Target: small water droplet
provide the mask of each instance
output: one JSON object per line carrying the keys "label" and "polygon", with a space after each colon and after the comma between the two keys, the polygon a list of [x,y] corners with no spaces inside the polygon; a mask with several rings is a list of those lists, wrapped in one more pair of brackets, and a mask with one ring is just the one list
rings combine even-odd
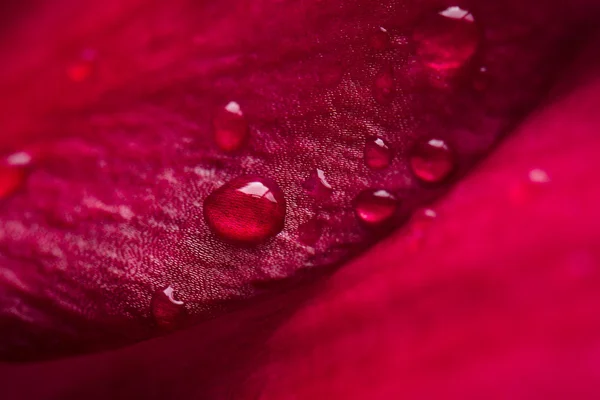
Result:
{"label": "small water droplet", "polygon": [[23,183],[25,176],[23,169],[17,166],[9,165],[0,165],[0,200],[5,198],[9,196],[15,192]]}
{"label": "small water droplet", "polygon": [[249,132],[249,128],[248,123],[243,113],[239,104],[235,101],[231,101],[223,108],[218,110],[213,120],[213,129],[214,139],[217,145],[221,150],[229,152],[239,150],[246,142]]}
{"label": "small water droplet", "polygon": [[324,171],[320,169],[316,169],[316,170],[312,172],[310,176],[306,179],[302,185],[308,194],[315,198],[322,199],[326,199],[330,197],[333,192],[332,186],[327,182]]}
{"label": "small water droplet", "polygon": [[439,183],[449,176],[455,166],[454,154],[443,140],[439,139],[427,139],[429,140],[420,141],[412,148],[409,159],[412,171],[416,177],[425,182],[434,183]]}
{"label": "small water droplet", "polygon": [[97,52],[92,49],[86,49],[80,54],[79,58],[68,66],[66,72],[69,79],[74,82],[79,83],[86,81],[91,77],[95,70],[96,66]]}
{"label": "small water droplet", "polygon": [[358,194],[354,202],[354,208],[356,216],[363,222],[370,225],[377,225],[386,222],[394,215],[398,205],[397,199],[391,194],[385,190],[379,190],[367,189]]}
{"label": "small water droplet", "polygon": [[383,139],[376,137],[369,137],[366,141],[364,153],[365,164],[370,168],[375,170],[387,168],[390,165],[392,157],[392,153],[385,141]]}
{"label": "small water droplet", "polygon": [[426,208],[422,209],[419,209],[414,212],[408,225],[407,240],[409,250],[415,251],[420,248],[425,238],[426,231],[427,231],[437,217],[437,212],[430,208]]}
{"label": "small water droplet", "polygon": [[489,88],[490,82],[490,75],[487,67],[480,67],[473,77],[472,84],[473,88],[477,91],[482,92]]}
{"label": "small water droplet", "polygon": [[390,48],[391,42],[389,34],[387,30],[383,27],[379,27],[369,38],[369,43],[371,48],[378,51],[382,51],[386,50]]}
{"label": "small water droplet", "polygon": [[212,192],[204,201],[204,219],[213,233],[223,240],[241,245],[248,244],[258,244],[276,235],[283,229],[286,212],[286,204],[283,192],[275,182],[268,178],[253,176],[241,176],[230,181]]}
{"label": "small water droplet", "polygon": [[373,87],[373,94],[374,98],[378,103],[383,104],[389,103],[392,100],[395,93],[395,85],[393,73],[390,69],[384,69],[378,73],[375,79]]}
{"label": "small water droplet", "polygon": [[529,171],[527,175],[527,179],[516,182],[509,187],[509,196],[512,203],[519,204],[523,204],[532,200],[541,194],[545,185],[551,182],[550,177],[546,171],[538,168],[534,168]]}
{"label": "small water droplet", "polygon": [[308,246],[313,246],[317,243],[320,238],[322,234],[323,226],[324,225],[323,221],[317,218],[313,218],[299,225],[298,230],[298,240],[302,243]]}
{"label": "small water droplet", "polygon": [[473,16],[470,12],[454,5],[440,12],[427,15],[417,25],[413,33],[413,39],[417,47],[417,54],[427,67],[439,71],[454,70],[463,66],[474,54],[479,44],[480,36]]}
{"label": "small water droplet", "polygon": [[184,302],[176,300],[174,294],[174,290],[170,285],[166,289],[156,291],[151,300],[151,311],[153,319],[160,328],[167,330],[173,330],[179,328],[184,324],[187,314],[185,307]]}

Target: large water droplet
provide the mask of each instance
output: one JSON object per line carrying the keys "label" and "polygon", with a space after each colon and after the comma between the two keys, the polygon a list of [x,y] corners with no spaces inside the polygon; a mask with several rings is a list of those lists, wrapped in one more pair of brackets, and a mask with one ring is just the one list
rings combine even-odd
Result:
{"label": "large water droplet", "polygon": [[430,68],[440,71],[454,70],[463,66],[474,54],[479,44],[480,36],[474,18],[470,12],[459,7],[454,6],[437,13],[430,14],[424,17],[415,28],[413,36],[417,49],[417,53],[421,60]]}
{"label": "large water droplet", "polygon": [[235,151],[240,149],[245,143],[247,139],[249,131],[249,126],[240,106],[237,102],[231,101],[222,109],[218,111],[213,120],[214,139],[218,147],[224,151]]}
{"label": "large water droplet", "polygon": [[185,307],[184,302],[176,300],[174,294],[174,289],[170,286],[165,289],[155,292],[151,300],[151,311],[153,319],[160,328],[167,330],[171,330],[179,328],[184,324],[187,313]]}
{"label": "large water droplet", "polygon": [[409,156],[410,166],[415,176],[423,181],[431,183],[437,183],[442,181],[449,176],[455,166],[454,155],[446,143],[440,139],[427,139],[429,140],[420,141],[415,144],[412,149]]}
{"label": "large water droplet", "polygon": [[377,225],[387,221],[393,216],[398,205],[397,199],[391,194],[385,190],[375,190],[369,189],[361,192],[355,199],[354,204],[355,215],[363,222],[370,225]]}
{"label": "large water droplet", "polygon": [[369,137],[366,141],[364,153],[365,164],[370,168],[375,170],[387,168],[390,165],[392,157],[392,153],[388,146],[383,139],[375,137]]}
{"label": "large water droplet", "polygon": [[283,192],[273,180],[267,178],[254,176],[241,176],[230,181],[211,193],[204,201],[204,218],[210,229],[221,239],[238,244],[258,244],[276,235],[283,229],[286,212],[286,204]]}
{"label": "large water droplet", "polygon": [[0,200],[4,199],[16,191],[22,184],[25,176],[24,172],[21,167],[10,165],[0,165]]}
{"label": "large water droplet", "polygon": [[314,246],[320,238],[322,233],[323,225],[324,225],[323,221],[317,218],[313,218],[301,224],[298,228],[298,240],[302,243],[308,246]]}
{"label": "large water droplet", "polygon": [[384,69],[376,75],[373,87],[373,96],[376,101],[381,104],[386,104],[392,101],[395,91],[395,85],[393,73],[391,69]]}
{"label": "large water droplet", "polygon": [[302,185],[308,194],[315,198],[322,199],[326,199],[330,197],[333,192],[332,186],[327,182],[324,171],[319,169],[314,170],[308,178],[304,181]]}

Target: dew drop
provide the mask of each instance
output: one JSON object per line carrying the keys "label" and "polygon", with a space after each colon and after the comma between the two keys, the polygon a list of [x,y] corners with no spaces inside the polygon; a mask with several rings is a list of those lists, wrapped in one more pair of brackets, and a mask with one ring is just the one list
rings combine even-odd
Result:
{"label": "dew drop", "polygon": [[363,191],[355,198],[354,205],[355,213],[359,220],[370,225],[377,225],[385,222],[391,218],[394,214],[398,205],[397,199],[391,194],[385,190],[375,190],[369,189]]}
{"label": "dew drop", "polygon": [[395,91],[395,85],[393,73],[391,70],[385,69],[378,73],[375,79],[373,87],[373,94],[374,98],[378,103],[382,104],[386,104],[390,102],[393,98]]}
{"label": "dew drop", "polygon": [[422,181],[432,183],[439,183],[449,176],[455,166],[454,155],[446,143],[440,139],[430,139],[417,142],[410,152],[409,160],[412,171],[416,177]]}
{"label": "dew drop", "polygon": [[213,120],[213,134],[215,142],[221,150],[229,152],[239,150],[245,143],[248,137],[249,127],[246,119],[238,103],[234,101],[230,101],[224,108],[218,110]]}
{"label": "dew drop", "polygon": [[376,137],[369,137],[366,141],[364,153],[365,164],[370,168],[376,170],[387,168],[390,165],[392,157],[392,153],[385,141],[383,139]]}
{"label": "dew drop", "polygon": [[69,79],[74,82],[79,83],[89,80],[93,73],[96,67],[96,62],[97,54],[95,50],[91,49],[85,49],[81,54],[79,58],[68,66],[66,72]]}
{"label": "dew drop", "polygon": [[301,224],[298,228],[298,240],[302,243],[308,246],[313,246],[317,243],[320,238],[322,234],[323,226],[324,225],[323,221],[317,218],[313,218]]}
{"label": "dew drop", "polygon": [[372,49],[379,51],[383,51],[389,49],[391,44],[390,37],[388,32],[384,27],[380,27],[369,37],[369,44]]}
{"label": "dew drop", "polygon": [[25,178],[25,172],[23,167],[29,164],[31,158],[26,152],[20,152],[9,155],[0,166],[0,200],[4,199],[12,194],[22,185]]}
{"label": "dew drop", "polygon": [[187,314],[185,307],[184,302],[176,300],[174,294],[174,290],[170,285],[166,289],[155,292],[151,300],[151,310],[152,316],[156,324],[161,328],[167,330],[173,330],[179,328],[184,324]]}
{"label": "dew drop", "polygon": [[437,217],[437,212],[430,208],[426,208],[422,209],[419,209],[414,212],[408,225],[407,241],[409,250],[414,251],[418,250],[421,246],[425,238],[426,233]]}
{"label": "dew drop", "polygon": [[223,240],[242,245],[247,244],[251,245],[260,243],[276,235],[283,229],[286,211],[286,204],[283,192],[275,182],[268,178],[253,176],[241,176],[228,182],[211,193],[204,201],[204,217],[207,224],[213,233]]}
{"label": "dew drop", "polygon": [[538,168],[532,168],[527,175],[527,179],[520,180],[514,183],[510,186],[508,194],[511,202],[517,204],[524,204],[530,202],[544,192],[544,187],[551,182],[551,178],[545,170]]}
{"label": "dew drop", "polygon": [[454,70],[463,66],[474,54],[479,44],[480,36],[474,17],[470,12],[454,5],[442,11],[425,16],[418,24],[413,33],[413,39],[416,45],[418,55],[425,65],[437,71],[443,71]]}
{"label": "dew drop", "polygon": [[308,194],[315,198],[324,200],[329,198],[333,192],[332,186],[327,182],[324,171],[319,169],[314,170],[310,176],[304,181],[302,185]]}

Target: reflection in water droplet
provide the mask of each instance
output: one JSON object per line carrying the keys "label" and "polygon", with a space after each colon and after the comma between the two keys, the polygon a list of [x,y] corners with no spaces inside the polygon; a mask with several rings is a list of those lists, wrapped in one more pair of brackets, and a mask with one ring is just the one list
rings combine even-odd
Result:
{"label": "reflection in water droplet", "polygon": [[298,228],[298,240],[302,243],[308,246],[314,246],[318,241],[321,237],[324,223],[323,221],[317,218],[313,218],[301,224]]}
{"label": "reflection in water droplet", "polygon": [[304,181],[302,185],[308,194],[315,198],[324,200],[329,198],[333,192],[332,186],[327,182],[324,171],[320,169],[316,169],[316,170],[312,172],[310,176]]}
{"label": "reflection in water droplet", "polygon": [[238,244],[258,244],[276,235],[283,229],[286,212],[286,204],[283,192],[273,180],[267,178],[254,176],[241,176],[230,181],[212,192],[204,201],[204,217],[207,224],[213,233],[222,240]]}
{"label": "reflection in water droplet", "polygon": [[383,139],[375,137],[369,137],[366,141],[364,153],[364,157],[365,163],[368,167],[375,170],[387,168],[390,165],[392,157],[392,153],[388,146]]}
{"label": "reflection in water droplet", "polygon": [[455,166],[454,155],[446,143],[440,139],[428,139],[416,143],[411,150],[409,157],[410,166],[412,171],[416,177],[425,182],[434,183],[439,183],[449,176]]}
{"label": "reflection in water droplet", "polygon": [[155,292],[151,301],[151,310],[152,316],[155,322],[161,329],[172,330],[182,327],[185,322],[187,314],[185,307],[184,302],[176,300],[174,296],[174,289],[170,286],[165,289]]}
{"label": "reflection in water droplet", "polygon": [[227,152],[239,150],[245,143],[248,137],[249,131],[249,126],[240,106],[237,102],[231,101],[222,109],[217,112],[213,120],[213,134],[215,142],[220,149]]}
{"label": "reflection in water droplet", "polygon": [[78,83],[86,81],[92,76],[96,67],[97,56],[97,52],[92,49],[86,49],[80,55],[79,59],[70,64],[67,68],[66,73],[69,79],[74,82]]}
{"label": "reflection in water droplet", "polygon": [[388,69],[384,69],[378,73],[375,79],[373,87],[373,96],[376,101],[381,104],[386,104],[392,101],[395,93],[395,85],[394,78],[392,70]]}
{"label": "reflection in water droplet", "polygon": [[442,11],[425,16],[414,29],[413,38],[416,45],[418,55],[425,65],[437,71],[443,71],[454,70],[463,66],[474,54],[479,44],[480,36],[474,18],[470,12],[459,7],[450,7]]}
{"label": "reflection in water droplet", "polygon": [[389,34],[387,30],[383,27],[379,27],[370,37],[369,42],[371,48],[375,50],[380,51],[386,50],[390,48],[391,42]]}
{"label": "reflection in water droplet", "polygon": [[357,217],[363,222],[370,225],[377,225],[386,222],[394,215],[398,205],[397,199],[391,194],[385,190],[375,190],[369,189],[363,191],[355,198],[354,205],[354,210]]}

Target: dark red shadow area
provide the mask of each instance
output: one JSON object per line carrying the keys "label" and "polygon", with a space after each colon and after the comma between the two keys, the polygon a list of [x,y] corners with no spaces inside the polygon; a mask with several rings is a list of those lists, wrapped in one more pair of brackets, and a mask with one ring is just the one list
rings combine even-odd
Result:
{"label": "dark red shadow area", "polygon": [[[51,361],[0,365],[3,399],[78,398],[326,399],[349,398],[596,399],[600,393],[600,351],[599,187],[594,183],[598,161],[599,41],[591,28],[598,11],[581,1],[560,9],[547,4],[466,3],[476,19],[482,45],[458,72],[422,67],[423,50],[408,39],[428,13],[451,4],[398,1],[367,6],[362,2],[226,2],[201,6],[184,1],[167,4],[108,3],[93,10],[68,3],[34,11],[0,45],[4,55],[18,44],[25,49],[0,68],[3,93],[2,148],[14,173],[0,182],[6,190],[0,197],[0,316],[3,359],[16,362],[95,352]],[[252,174],[270,179],[260,189],[260,210],[275,210],[273,220],[254,215],[252,224],[272,223],[269,230],[241,237],[239,228],[218,227],[249,243],[226,240],[207,224],[204,199],[235,176]],[[235,110],[233,121],[214,120],[224,108]],[[270,195],[286,207],[284,225]],[[42,46],[39,31],[55,33]],[[231,200],[213,195],[212,207]],[[214,138],[215,130],[227,132],[224,142]],[[217,211],[218,222],[231,216]],[[143,341],[174,329],[181,331]]]}

